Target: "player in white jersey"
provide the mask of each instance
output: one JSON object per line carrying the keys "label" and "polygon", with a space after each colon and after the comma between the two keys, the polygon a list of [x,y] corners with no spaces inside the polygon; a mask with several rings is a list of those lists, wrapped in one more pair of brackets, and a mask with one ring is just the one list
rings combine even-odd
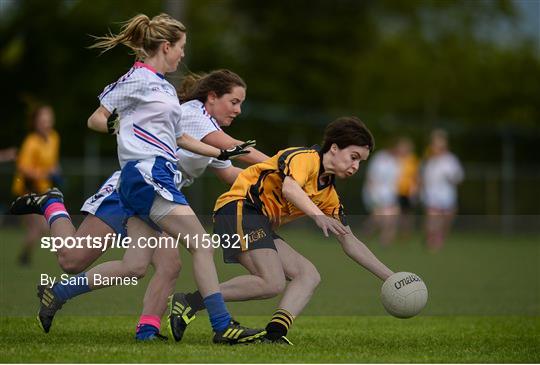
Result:
{"label": "player in white jersey", "polygon": [[[238,75],[228,70],[217,70],[203,76],[193,75],[186,77],[182,84],[182,99],[187,101],[180,105],[182,127],[187,134],[197,139],[219,148],[229,148],[242,142],[226,134],[221,127],[229,126],[236,115],[240,113],[240,107],[245,96],[246,84]],[[126,234],[124,223],[124,212],[119,203],[119,196],[115,189],[120,176],[120,171],[116,171],[104,182],[97,192],[86,200],[81,209],[87,215],[77,230],[72,224],[56,224],[51,226],[50,236],[55,237],[84,237],[88,236],[105,238],[107,234]],[[241,169],[234,167],[230,162],[195,154],[187,150],[177,149],[176,156],[182,175],[178,188],[191,185],[208,167],[225,183],[232,184]],[[66,273],[76,274],[81,272],[102,255],[106,247],[85,247],[71,249],[60,246],[56,252],[59,265]],[[250,164],[263,161],[269,157],[253,148],[249,148],[250,154],[240,156],[238,160]],[[112,124],[109,131],[106,123],[98,124],[90,124],[89,128],[102,132],[113,133],[117,132]],[[107,87],[102,95],[110,91],[112,87]]]}
{"label": "player in white jersey", "polygon": [[457,209],[457,185],[462,182],[464,175],[464,171],[457,157],[449,151],[448,146],[447,133],[442,130],[436,130],[432,132],[428,153],[428,157],[424,163],[422,169],[422,182],[421,197],[426,210],[426,220],[425,224],[426,238],[426,243],[429,250],[434,251],[438,251],[443,247],[445,239],[448,233]]}
{"label": "player in white jersey", "polygon": [[[230,125],[232,121],[240,112],[240,107],[245,96],[246,85],[239,76],[229,70],[217,70],[201,77],[196,75],[186,78],[183,84],[184,96],[188,101],[182,105],[182,124],[189,133],[197,139],[206,140],[220,147],[228,147],[241,142],[226,134],[220,127]],[[78,230],[74,233],[74,227],[67,234],[77,237],[83,237],[89,234],[93,237],[104,237],[108,234],[116,233],[125,235],[124,214],[118,194],[115,189],[121,172],[116,170],[100,188],[97,193],[86,200],[81,210],[88,214]],[[178,187],[189,185],[209,167],[224,183],[232,184],[241,169],[235,167],[228,161],[223,161],[195,154],[185,150],[178,149],[176,153],[178,160],[178,166],[182,168],[182,179]],[[58,258],[62,269],[70,268],[70,273],[79,273],[105,252],[100,248],[85,247],[80,249],[70,249],[60,248]],[[153,260],[157,261],[156,272],[150,285],[159,285],[160,281],[167,281],[167,274],[172,275],[179,269],[179,265],[174,266],[175,255],[179,252],[175,250],[158,256],[159,250],[154,255]],[[244,162],[251,163],[265,160],[267,156],[251,147],[251,153],[238,158]],[[60,232],[57,225],[52,225],[51,235],[66,237],[66,232]],[[89,126],[99,131],[107,131],[107,125],[103,123]],[[176,340],[181,340],[177,330],[173,335]],[[115,131],[111,125],[110,134]]]}
{"label": "player in white jersey", "polygon": [[370,212],[370,217],[366,224],[366,228],[369,232],[376,231],[380,233],[379,238],[381,245],[389,245],[394,239],[397,232],[397,226],[400,210],[398,202],[397,185],[400,169],[395,149],[384,149],[374,154],[367,168],[366,179],[363,188],[363,195],[364,201]]}
{"label": "player in white jersey", "polygon": [[[186,78],[182,84],[181,125],[186,134],[205,143],[221,149],[228,149],[243,142],[224,133],[222,128],[230,125],[236,116],[241,113],[241,105],[246,96],[246,84],[237,74],[228,70],[217,70],[205,75],[192,75]],[[198,155],[184,149],[180,149],[177,154],[179,161],[178,165],[183,175],[183,187],[191,184],[194,178],[200,176],[208,166],[225,181],[232,183],[241,169],[227,169],[233,165],[228,161],[222,161],[204,156]],[[258,163],[269,157],[253,148],[249,148],[250,153],[238,157],[237,160],[250,164]]]}
{"label": "player in white jersey", "polygon": [[[128,217],[127,228],[129,236],[137,243],[140,238],[154,235],[155,229],[161,229],[175,237],[180,233],[192,236],[202,236],[205,231],[182,195],[175,186],[181,175],[176,168],[175,145],[206,155],[223,159],[242,152],[242,148],[224,152],[183,134],[179,122],[179,104],[173,87],[163,82],[162,74],[175,71],[184,54],[186,35],[184,26],[166,14],[162,14],[151,19],[144,15],[138,15],[124,25],[120,34],[104,37],[95,45],[106,50],[120,44],[130,47],[143,62],[136,63],[132,70],[102,94],[100,106],[89,119],[104,122],[116,112],[127,121],[122,125],[118,140],[119,159],[122,169],[118,190],[122,204]],[[187,248],[192,253],[195,280],[209,307],[210,320],[215,333],[214,342],[246,343],[264,335],[264,330],[254,330],[241,326],[231,318],[220,293],[212,249],[192,246]],[[43,291],[40,317],[51,323],[55,313],[66,300],[105,285],[94,282],[96,275],[112,278],[144,275],[155,249],[138,247],[129,247],[122,261],[103,263],[83,274],[88,284],[84,286],[58,284],[50,290]],[[159,307],[164,305],[171,288],[163,288],[147,298],[157,301],[151,314],[138,324],[137,338],[143,339],[155,336],[159,331]],[[240,335],[229,339],[222,335],[228,330],[235,330]],[[65,220],[65,216],[56,220]]]}

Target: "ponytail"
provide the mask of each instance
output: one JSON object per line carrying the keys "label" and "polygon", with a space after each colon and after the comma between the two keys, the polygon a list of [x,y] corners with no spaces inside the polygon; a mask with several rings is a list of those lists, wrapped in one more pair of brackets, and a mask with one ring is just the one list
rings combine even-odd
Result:
{"label": "ponytail", "polygon": [[130,48],[140,60],[154,55],[160,44],[167,41],[173,44],[179,40],[186,31],[186,27],[181,23],[167,14],[161,14],[151,19],[142,13],[124,22],[119,33],[115,35],[110,31],[108,35],[100,37],[95,37],[96,42],[88,48],[98,48],[102,49],[101,54],[121,44]]}

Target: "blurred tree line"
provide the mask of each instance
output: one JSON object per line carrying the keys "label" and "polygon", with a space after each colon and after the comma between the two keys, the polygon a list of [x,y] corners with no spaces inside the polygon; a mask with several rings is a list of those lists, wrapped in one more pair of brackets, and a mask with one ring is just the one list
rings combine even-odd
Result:
{"label": "blurred tree line", "polygon": [[262,3],[248,0],[149,1],[145,0],[32,0],[2,1],[0,20],[0,72],[4,91],[2,101],[3,136],[0,148],[20,143],[26,131],[25,121],[28,105],[37,101],[48,101],[56,108],[58,129],[62,136],[62,155],[72,157],[83,156],[85,140],[100,138],[100,154],[115,157],[115,139],[98,136],[86,128],[86,119],[98,105],[97,96],[106,84],[114,81],[130,67],[134,59],[121,47],[99,56],[97,51],[86,49],[92,42],[92,36],[119,31],[119,23],[142,11],[150,16],[172,9],[188,27],[187,57],[184,67],[170,79],[178,83],[183,73],[229,68],[241,75],[248,83],[248,95],[243,114],[230,129],[230,133],[240,138],[256,138],[261,149],[269,154],[290,144],[319,144],[325,124],[340,115],[357,115],[369,125],[381,147],[398,134],[408,135],[418,142],[420,155],[430,129],[437,126],[449,129],[454,150],[465,161],[497,163],[503,158],[501,144],[504,138],[512,138],[515,161],[537,165],[540,159],[536,150],[540,137],[540,62],[538,39],[502,34],[501,29],[512,30],[521,20],[512,0],[436,0],[396,1],[392,0],[280,1]]}

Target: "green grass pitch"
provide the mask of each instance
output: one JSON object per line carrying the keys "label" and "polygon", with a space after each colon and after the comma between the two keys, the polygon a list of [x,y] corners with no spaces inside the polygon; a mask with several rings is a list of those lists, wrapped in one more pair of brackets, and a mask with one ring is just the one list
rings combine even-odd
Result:
{"label": "green grass pitch", "polygon": [[[388,317],[376,316],[319,317],[311,316],[301,317],[296,321],[294,333],[290,336],[295,342],[295,346],[271,345],[244,345],[240,346],[214,345],[210,343],[210,332],[206,318],[198,318],[188,330],[185,339],[180,342],[137,344],[132,338],[133,318],[119,317],[59,317],[53,332],[47,335],[39,333],[33,318],[16,318],[2,319],[0,332],[2,337],[1,362],[93,362],[102,363],[159,362],[296,363],[354,363],[377,362],[388,363],[411,362],[462,362],[471,363],[480,362],[493,363],[538,362],[538,332],[540,324],[538,318],[512,317],[423,317],[413,321],[399,321]],[[242,317],[247,322],[263,326],[266,317]]]}
{"label": "green grass pitch", "polygon": [[[323,279],[305,313],[295,321],[289,337],[295,345],[291,347],[275,345],[219,346],[211,344],[211,333],[207,317],[203,314],[190,326],[182,343],[136,343],[132,338],[148,277],[135,287],[108,288],[76,299],[66,304],[56,318],[51,333],[44,335],[36,324],[35,315],[38,304],[34,288],[41,273],[60,275],[53,254],[38,249],[31,269],[20,268],[14,262],[22,236],[19,230],[5,229],[0,231],[0,362],[77,362],[120,363],[143,362],[310,363],[465,362],[469,363],[490,362],[530,363],[540,361],[540,242],[539,235],[502,236],[495,234],[454,233],[443,251],[435,256],[422,250],[419,237],[413,237],[387,249],[372,243],[370,247],[378,257],[396,271],[413,271],[424,278],[430,293],[428,304],[421,316],[406,320],[395,319],[384,313],[379,300],[380,282],[344,256],[335,240],[323,238],[316,230],[299,227],[283,231],[282,236],[317,265]],[[277,299],[262,301],[230,304],[229,308],[242,323],[253,326],[264,326],[276,305]],[[178,291],[193,289],[189,256],[183,251],[184,267],[177,284]],[[218,264],[221,281],[243,272],[239,266]],[[121,257],[122,252],[117,251],[105,254],[104,260]],[[215,262],[221,262],[219,252]]]}

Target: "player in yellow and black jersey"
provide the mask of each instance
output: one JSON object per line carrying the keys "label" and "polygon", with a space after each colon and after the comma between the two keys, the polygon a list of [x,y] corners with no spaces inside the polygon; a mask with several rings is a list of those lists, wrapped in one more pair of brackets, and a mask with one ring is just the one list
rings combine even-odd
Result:
{"label": "player in yellow and black jersey", "polygon": [[[374,140],[369,130],[359,119],[352,117],[342,117],[329,124],[326,128],[322,147],[300,148],[289,148],[281,151],[266,161],[251,166],[240,173],[230,190],[219,197],[215,206],[214,223],[214,232],[220,236],[225,262],[238,262],[246,268],[250,274],[236,277],[219,285],[225,301],[240,301],[269,298],[283,293],[279,306],[267,326],[265,340],[271,342],[290,343],[285,336],[295,317],[299,315],[309,301],[320,280],[319,274],[314,265],[275,233],[279,226],[301,216],[309,216],[323,231],[327,237],[329,232],[335,235],[347,255],[382,280],[386,280],[393,272],[379,261],[363,243],[356,238],[347,225],[334,183],[336,178],[348,178],[358,171],[360,163],[366,160],[374,147]],[[199,293],[178,293],[173,296],[173,305],[190,309],[179,314],[179,320],[174,322],[184,330],[195,311],[205,308]],[[240,245],[233,247],[239,236]]]}
{"label": "player in yellow and black jersey", "polygon": [[218,211],[230,203],[239,201],[255,208],[270,220],[271,225],[275,228],[306,214],[283,196],[283,183],[286,176],[293,178],[309,197],[319,208],[326,215],[338,218],[341,211],[339,198],[335,188],[333,175],[324,176],[324,169],[320,155],[320,147],[315,146],[310,148],[300,147],[294,147],[280,151],[273,157],[261,163],[251,166],[240,173],[231,189],[218,198],[214,211]]}

